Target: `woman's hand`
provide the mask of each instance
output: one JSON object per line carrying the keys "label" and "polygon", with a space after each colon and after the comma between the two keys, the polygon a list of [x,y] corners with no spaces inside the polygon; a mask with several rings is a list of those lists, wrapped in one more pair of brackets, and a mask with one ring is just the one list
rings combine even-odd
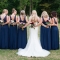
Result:
{"label": "woman's hand", "polygon": [[51,26],[51,24],[48,24],[48,26]]}
{"label": "woman's hand", "polygon": [[45,26],[43,27],[49,28],[48,24],[47,26]]}

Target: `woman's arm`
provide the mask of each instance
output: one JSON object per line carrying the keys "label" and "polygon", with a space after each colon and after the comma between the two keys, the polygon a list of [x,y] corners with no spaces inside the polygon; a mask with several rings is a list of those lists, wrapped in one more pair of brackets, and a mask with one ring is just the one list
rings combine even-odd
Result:
{"label": "woman's arm", "polygon": [[20,16],[17,16],[17,20],[16,18],[17,21],[17,24],[20,24]]}
{"label": "woman's arm", "polygon": [[38,24],[34,27],[37,27],[41,25],[42,23],[42,19],[38,17],[37,21],[38,19]]}
{"label": "woman's arm", "polygon": [[8,24],[10,21],[10,17],[8,15],[6,18],[7,22],[3,23],[3,25]]}
{"label": "woman's arm", "polygon": [[15,25],[19,23],[19,16],[16,16],[16,21]]}
{"label": "woman's arm", "polygon": [[49,21],[52,25],[51,17]]}
{"label": "woman's arm", "polygon": [[52,21],[51,17],[49,21],[48,19],[49,23],[48,26],[51,26],[52,22]]}
{"label": "woman's arm", "polygon": [[26,22],[28,23],[29,22],[27,16],[26,17]]}
{"label": "woman's arm", "polygon": [[50,27],[42,23],[41,25],[47,28],[48,28]]}
{"label": "woman's arm", "polygon": [[41,22],[41,26],[43,26],[47,28],[49,28],[49,26],[44,24],[43,23],[43,19],[41,17],[42,24]]}
{"label": "woman's arm", "polygon": [[26,26],[21,27],[23,28],[27,27],[31,22],[31,15],[29,18],[29,22],[28,20],[26,24],[24,25]]}

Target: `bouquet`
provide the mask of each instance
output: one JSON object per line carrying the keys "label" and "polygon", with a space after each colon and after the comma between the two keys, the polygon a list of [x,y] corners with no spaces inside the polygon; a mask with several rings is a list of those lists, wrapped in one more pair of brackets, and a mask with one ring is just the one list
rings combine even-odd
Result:
{"label": "bouquet", "polygon": [[47,20],[46,25],[50,24],[49,20],[48,22]]}
{"label": "bouquet", "polygon": [[34,28],[35,24],[34,25],[35,21],[36,20],[32,19],[30,25],[31,23],[31,28]]}
{"label": "bouquet", "polygon": [[31,24],[31,28],[34,28],[35,30],[34,26],[36,25],[33,23],[29,23]]}
{"label": "bouquet", "polygon": [[10,23],[10,25],[13,25],[15,23],[14,20],[11,20]]}
{"label": "bouquet", "polygon": [[1,25],[5,22],[3,20],[0,20],[0,25]]}
{"label": "bouquet", "polygon": [[[25,23],[21,23],[17,26],[20,28],[21,28],[26,25],[25,24]],[[24,30],[23,28],[22,30]]]}

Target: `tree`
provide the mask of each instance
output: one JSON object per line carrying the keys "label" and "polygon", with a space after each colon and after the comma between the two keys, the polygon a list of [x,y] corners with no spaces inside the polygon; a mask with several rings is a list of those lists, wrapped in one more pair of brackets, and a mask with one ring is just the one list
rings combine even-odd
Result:
{"label": "tree", "polygon": [[34,8],[36,10],[38,3],[42,1],[40,0],[30,0],[30,15],[31,13],[31,12]]}
{"label": "tree", "polygon": [[60,0],[55,0],[55,4],[56,3],[60,4]]}
{"label": "tree", "polygon": [[[59,4],[59,6],[57,10],[57,12],[60,19],[60,0],[55,0],[55,3]],[[59,21],[60,23],[60,20]]]}
{"label": "tree", "polygon": [[0,13],[1,13],[3,9],[8,7],[8,0],[0,0]]}
{"label": "tree", "polygon": [[17,8],[19,4],[18,0],[8,0],[8,8],[10,15],[11,13],[12,8],[18,9]]}
{"label": "tree", "polygon": [[18,0],[19,2],[19,6],[17,8],[20,10],[25,10],[26,8],[27,3],[28,5],[28,0]]}

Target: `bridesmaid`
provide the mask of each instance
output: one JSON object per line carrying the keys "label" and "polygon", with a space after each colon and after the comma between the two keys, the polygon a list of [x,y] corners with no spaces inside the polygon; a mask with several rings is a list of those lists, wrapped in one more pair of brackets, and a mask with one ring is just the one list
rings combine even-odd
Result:
{"label": "bridesmaid", "polygon": [[[24,49],[27,43],[27,28],[23,28],[25,29],[23,31],[22,28],[18,27],[18,48],[23,48]],[[27,18],[25,14],[25,11],[23,10],[21,10],[19,18],[19,24],[24,23],[25,25],[28,21]]]}
{"label": "bridesmaid", "polygon": [[58,23],[57,12],[56,11],[52,11],[51,14],[52,18],[52,22],[51,31],[51,35],[52,39],[51,37],[52,41],[51,39],[52,43],[51,46],[52,44],[52,50],[60,49],[59,48],[59,36]]}
{"label": "bridesmaid", "polygon": [[[10,23],[11,23],[13,24],[10,24],[9,33],[10,31],[9,36],[9,49],[17,49],[17,15],[16,17],[17,12],[13,7],[12,12],[12,14],[10,16]],[[13,20],[13,23],[12,22]]]}
{"label": "bridesmaid", "polygon": [[51,19],[46,11],[43,11],[41,15],[42,24],[40,30],[40,37],[42,48],[47,50],[51,50],[51,35],[50,32],[51,34],[50,29],[50,25],[49,27],[48,23],[51,23]]}
{"label": "bridesmaid", "polygon": [[2,49],[8,49],[8,28],[9,18],[7,14],[8,14],[8,10],[6,9],[4,9],[3,12],[0,17],[4,22],[2,25],[2,36],[1,34],[2,39],[1,44],[2,42]]}

